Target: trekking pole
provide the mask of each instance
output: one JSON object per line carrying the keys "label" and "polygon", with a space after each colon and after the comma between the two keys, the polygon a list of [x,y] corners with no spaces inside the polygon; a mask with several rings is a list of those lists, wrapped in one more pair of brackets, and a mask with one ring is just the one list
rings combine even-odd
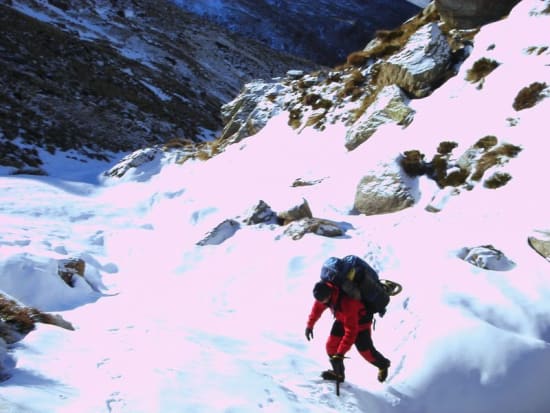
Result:
{"label": "trekking pole", "polygon": [[340,381],[339,377],[337,377],[336,382],[336,394],[339,398],[340,394]]}

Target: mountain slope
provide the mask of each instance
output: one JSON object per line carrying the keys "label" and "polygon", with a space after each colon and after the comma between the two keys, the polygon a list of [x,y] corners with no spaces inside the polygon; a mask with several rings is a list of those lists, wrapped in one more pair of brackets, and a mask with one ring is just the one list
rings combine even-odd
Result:
{"label": "mountain slope", "polygon": [[172,139],[195,141],[211,137],[221,128],[219,109],[222,104],[236,95],[244,83],[252,79],[282,76],[291,68],[313,69],[316,65],[302,59],[276,52],[257,42],[236,36],[224,29],[185,12],[167,1],[125,1],[114,3],[102,1],[62,1],[58,2],[14,1],[0,1],[0,87],[0,164],[22,170],[40,172],[40,161],[35,148],[41,147],[53,152],[57,149],[78,149],[81,154],[104,159],[109,156],[109,152],[126,151]]}
{"label": "mountain slope", "polygon": [[[0,409],[19,412],[77,412],[162,413],[230,411],[420,413],[544,413],[550,405],[548,378],[550,374],[550,299],[547,177],[544,172],[549,146],[546,127],[550,104],[550,0],[522,0],[509,16],[470,34],[467,55],[455,69],[454,75],[422,98],[401,100],[415,112],[410,123],[388,122],[352,150],[346,149],[347,120],[335,116],[321,128],[294,129],[285,110],[272,117],[262,129],[208,159],[179,159],[176,151],[153,150],[121,177],[103,177],[100,184],[80,183],[66,168],[74,163],[60,155],[51,161],[51,177],[1,176],[0,288],[28,305],[59,312],[76,328],[72,331],[41,325],[17,345],[0,343],[0,366],[5,379],[0,385]],[[307,341],[303,332],[313,298],[311,291],[326,257],[356,254],[367,260],[382,277],[400,282],[404,287],[372,331],[376,348],[393,361],[387,382],[377,382],[377,370],[352,349],[346,361],[346,378],[338,398],[333,383],[322,382],[318,374],[329,366],[324,344],[334,319],[327,313],[314,328],[314,341]],[[405,186],[414,201],[394,213],[354,213],[354,197],[361,191],[369,198],[396,197],[395,181]],[[68,285],[58,272],[59,264],[80,256],[86,269]],[[414,56],[428,38],[414,33],[398,55]],[[414,149],[427,157],[408,170],[400,160]],[[318,218],[341,232],[324,231],[328,225],[311,226],[305,234],[296,231]],[[441,22],[429,21],[419,32],[436,33]],[[484,185],[492,174],[506,177],[499,186]],[[0,333],[13,328],[13,319],[0,319]]]}
{"label": "mountain slope", "polygon": [[335,66],[345,61],[348,54],[362,48],[373,36],[376,30],[394,28],[420,11],[418,7],[404,0],[372,0],[367,2],[358,0],[332,1],[318,1],[313,5],[308,1],[283,1],[275,0],[260,2],[247,0],[206,2],[199,0],[174,0],[180,7],[219,23],[235,32],[260,41],[275,49],[306,58],[327,66]]}

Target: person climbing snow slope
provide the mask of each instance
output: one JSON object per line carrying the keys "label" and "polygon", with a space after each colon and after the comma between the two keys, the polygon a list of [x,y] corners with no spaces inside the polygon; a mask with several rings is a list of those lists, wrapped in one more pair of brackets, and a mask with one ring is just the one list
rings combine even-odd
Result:
{"label": "person climbing snow slope", "polygon": [[359,300],[351,298],[330,282],[319,281],[314,285],[313,294],[315,300],[308,318],[305,334],[308,341],[313,339],[313,330],[316,323],[321,317],[325,310],[330,309],[335,318],[328,338],[326,342],[326,349],[332,369],[323,372],[322,377],[327,380],[332,380],[341,382],[345,381],[344,357],[354,344],[362,358],[378,368],[378,381],[383,382],[387,379],[390,361],[381,354],[374,346],[371,334],[373,317],[373,313],[368,311],[363,303]]}

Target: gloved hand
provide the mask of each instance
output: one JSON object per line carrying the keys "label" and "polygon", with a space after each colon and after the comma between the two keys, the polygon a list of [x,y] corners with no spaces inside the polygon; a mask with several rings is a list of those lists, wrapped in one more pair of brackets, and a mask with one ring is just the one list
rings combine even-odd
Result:
{"label": "gloved hand", "polygon": [[309,340],[313,339],[313,329],[308,327],[305,330],[305,335],[308,341],[311,341]]}
{"label": "gloved hand", "polygon": [[342,354],[337,354],[332,356],[331,356],[330,360],[333,370],[337,376],[344,378],[344,371],[345,370],[344,363],[344,355]]}

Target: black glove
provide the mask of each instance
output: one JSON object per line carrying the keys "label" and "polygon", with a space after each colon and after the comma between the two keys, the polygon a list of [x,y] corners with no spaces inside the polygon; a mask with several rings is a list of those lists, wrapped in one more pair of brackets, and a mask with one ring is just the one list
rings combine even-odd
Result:
{"label": "black glove", "polygon": [[308,327],[305,330],[305,335],[308,341],[311,341],[309,340],[313,339],[313,329]]}
{"label": "black glove", "polygon": [[332,367],[335,374],[339,377],[344,377],[344,369],[345,371],[344,362],[344,355],[340,354],[336,354],[336,355],[331,356],[330,361]]}

